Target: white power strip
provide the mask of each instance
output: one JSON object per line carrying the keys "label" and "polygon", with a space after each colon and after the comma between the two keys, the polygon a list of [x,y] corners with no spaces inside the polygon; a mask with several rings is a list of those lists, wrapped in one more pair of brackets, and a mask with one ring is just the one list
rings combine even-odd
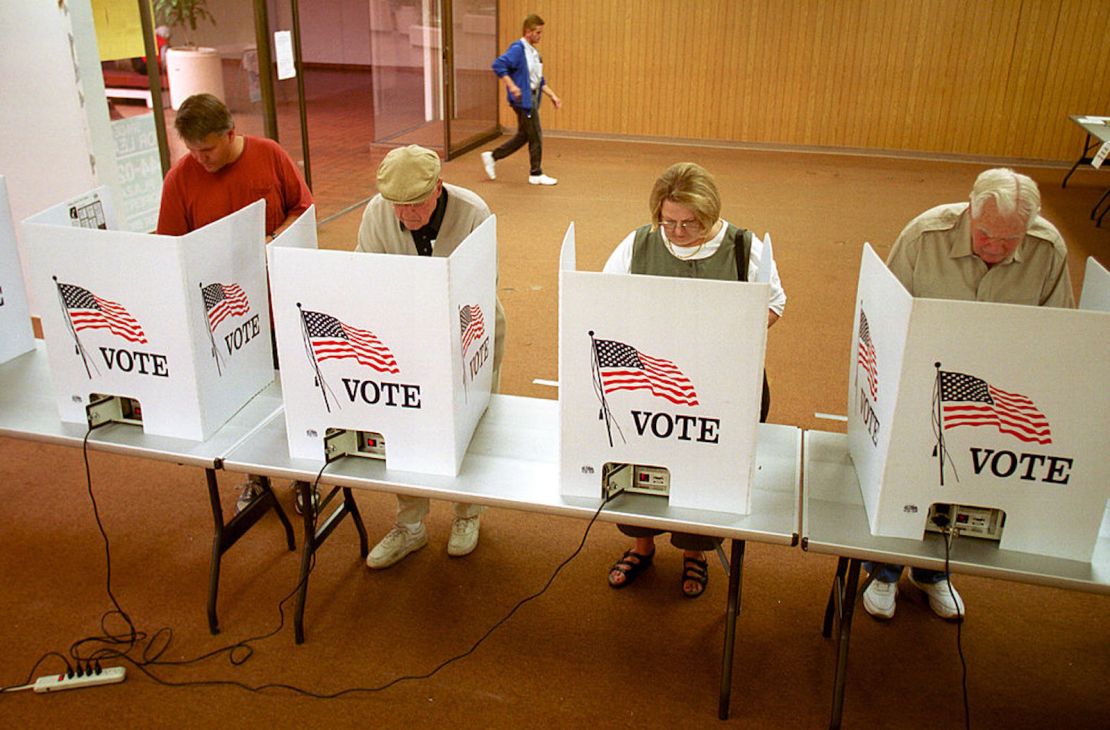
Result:
{"label": "white power strip", "polygon": [[34,684],[33,688],[36,693],[47,693],[70,689],[122,682],[125,678],[126,672],[125,667],[102,668],[99,673],[68,677],[64,674],[58,675],[50,675],[39,677]]}

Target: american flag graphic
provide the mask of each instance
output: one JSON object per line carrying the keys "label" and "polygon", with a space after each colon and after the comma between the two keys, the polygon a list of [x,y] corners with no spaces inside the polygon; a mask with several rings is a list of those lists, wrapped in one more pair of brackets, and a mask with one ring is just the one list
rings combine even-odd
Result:
{"label": "american flag graphic", "polygon": [[204,287],[202,293],[210,327],[212,331],[226,318],[233,315],[240,316],[249,313],[250,307],[247,297],[239,285],[235,284],[225,285],[218,282]]}
{"label": "american flag graphic", "polygon": [[652,357],[640,352],[630,345],[615,341],[598,339],[594,341],[601,383],[606,393],[622,390],[648,389],[655,395],[676,404],[698,406],[697,394],[691,382],[674,363],[665,359]]}
{"label": "american flag graphic", "polygon": [[469,305],[460,308],[460,329],[462,345],[462,352],[465,354],[471,342],[485,335],[484,319],[480,307],[476,305]]}
{"label": "american flag graphic", "polygon": [[330,315],[315,311],[303,310],[303,316],[308,336],[317,362],[321,362],[328,359],[353,358],[362,364],[380,372],[399,373],[399,369],[392,353],[372,332],[348,325]]}
{"label": "american flag graphic", "polygon": [[861,308],[857,354],[857,363],[866,371],[869,392],[873,400],[877,400],[877,367],[876,354],[870,334],[869,325],[865,314]]}
{"label": "american flag graphic", "polygon": [[57,283],[64,304],[75,332],[87,329],[108,329],[114,334],[134,343],[144,344],[148,342],[140,325],[123,306],[115,302],[98,297],[85,288],[71,284]]}
{"label": "american flag graphic", "polygon": [[941,371],[939,375],[944,430],[961,426],[996,426],[999,431],[1029,443],[1051,444],[1051,434],[1047,418],[1027,396],[1002,390],[977,377],[961,373]]}

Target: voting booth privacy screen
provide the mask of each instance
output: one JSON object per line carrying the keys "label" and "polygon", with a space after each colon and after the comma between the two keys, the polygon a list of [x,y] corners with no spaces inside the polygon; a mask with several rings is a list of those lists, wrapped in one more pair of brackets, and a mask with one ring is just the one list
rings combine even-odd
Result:
{"label": "voting booth privacy screen", "polygon": [[323,463],[328,434],[343,429],[382,437],[387,468],[445,475],[457,474],[472,435],[489,401],[492,380],[496,274],[496,220],[491,215],[447,257],[424,257],[316,249],[314,210],[310,210],[271,243],[268,251],[278,349],[290,456]]}
{"label": "voting booth privacy screen", "polygon": [[29,305],[23,279],[23,274],[8,196],[5,177],[0,174],[0,364],[35,348],[34,337],[30,316]]}
{"label": "voting booth privacy screen", "polygon": [[560,482],[563,495],[595,498],[603,496],[603,477],[619,464],[654,468],[634,478],[649,481],[662,478],[660,470],[666,470],[670,506],[745,514],[749,513],[765,354],[769,285],[763,284],[575,271],[574,225],[564,237],[561,257],[559,340]]}
{"label": "voting booth privacy screen", "polygon": [[92,393],[136,400],[145,433],[204,441],[274,378],[264,250],[264,202],[259,202],[182,237],[150,235],[118,230],[109,188],[102,188],[23,220],[24,238],[61,420],[86,424]]}
{"label": "voting booth privacy screen", "polygon": [[1083,285],[1078,305],[1080,309],[1105,312],[1110,312],[1110,272],[1091,256],[1086,263]]}
{"label": "voting booth privacy screen", "polygon": [[861,262],[849,375],[849,443],[873,535],[922,539],[931,504],[954,504],[999,510],[1006,514],[1000,537],[1000,548],[1084,561],[1090,561],[1110,490],[1110,461],[1105,457],[1106,434],[1110,425],[1110,391],[1105,384],[1106,363],[1110,360],[1110,314],[1057,308],[913,298],[867,244]]}

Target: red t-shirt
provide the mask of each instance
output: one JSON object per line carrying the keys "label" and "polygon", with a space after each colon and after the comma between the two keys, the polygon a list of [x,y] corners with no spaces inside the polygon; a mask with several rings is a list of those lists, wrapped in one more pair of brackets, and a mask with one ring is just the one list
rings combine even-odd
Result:
{"label": "red t-shirt", "polygon": [[226,216],[262,198],[266,200],[266,234],[271,236],[289,215],[303,213],[313,202],[312,195],[291,158],[279,145],[270,139],[244,136],[244,148],[239,158],[214,173],[207,172],[191,155],[186,155],[174,165],[164,179],[161,203],[156,233],[167,235],[183,235]]}

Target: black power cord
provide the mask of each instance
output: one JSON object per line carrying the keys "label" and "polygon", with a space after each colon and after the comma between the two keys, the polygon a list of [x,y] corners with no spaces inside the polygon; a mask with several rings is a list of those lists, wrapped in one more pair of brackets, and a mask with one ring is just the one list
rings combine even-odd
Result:
{"label": "black power cord", "polygon": [[[286,690],[298,695],[319,699],[333,699],[357,693],[375,693],[384,691],[402,682],[429,679],[448,666],[471,655],[499,628],[515,615],[520,608],[543,595],[551,586],[559,574],[583,549],[591,529],[606,504],[622,494],[622,490],[610,495],[603,500],[591,518],[576,549],[557,566],[540,590],[519,600],[501,619],[496,622],[466,650],[442,661],[432,669],[422,674],[412,674],[399,676],[381,685],[370,687],[351,687],[329,693],[321,693],[284,683],[268,683],[254,686],[234,680],[201,680],[178,682],[163,679],[152,674],[147,666],[135,664],[137,668],[157,683],[167,686],[225,686],[236,687],[250,692],[259,693],[269,690]],[[291,596],[300,588],[300,583],[290,595]],[[314,562],[310,566],[310,574]]]}
{"label": "black power cord", "polygon": [[962,630],[963,618],[959,600],[956,600],[956,594],[951,584],[950,571],[950,556],[951,542],[957,532],[951,527],[947,515],[937,514],[932,517],[933,522],[942,532],[944,537],[945,557],[944,569],[946,586],[955,606],[957,614],[956,628],[957,648],[962,670],[962,693],[965,729],[970,730],[971,725],[970,720],[969,697],[967,678],[968,673],[966,660],[962,646]]}
{"label": "black power cord", "polygon": [[[29,688],[35,672],[43,661],[54,655],[65,661],[67,677],[87,671],[98,671],[102,661],[126,661],[159,685],[176,687],[193,686],[233,686],[252,692],[260,692],[270,689],[284,689],[299,695],[321,699],[332,699],[351,694],[380,692],[402,682],[428,679],[446,667],[470,655],[523,606],[545,594],[558,575],[582,550],[593,526],[604,507],[624,491],[617,491],[605,497],[591,518],[576,549],[558,565],[540,590],[520,600],[464,652],[448,658],[424,674],[404,675],[376,687],[353,687],[330,693],[320,693],[284,683],[270,683],[254,686],[234,680],[200,680],[177,682],[162,678],[152,672],[151,668],[191,665],[227,652],[231,665],[240,666],[252,656],[254,650],[250,643],[273,637],[281,631],[285,623],[284,604],[298,592],[315,567],[315,555],[311,559],[305,577],[278,603],[279,625],[272,631],[228,644],[190,659],[169,661],[160,658],[169,648],[173,635],[172,628],[164,627],[149,636],[136,628],[130,616],[123,609],[111,588],[111,559],[110,542],[101,520],[93,489],[88,454],[88,438],[97,426],[91,426],[84,437],[82,446],[88,493],[96,522],[104,544],[106,567],[106,589],[114,608],[101,616],[101,634],[80,639],[70,646],[70,655],[76,666],[76,671],[67,657],[57,652],[47,652],[33,666],[23,686],[0,687],[0,693]],[[113,633],[106,624],[111,617],[120,617],[128,629],[121,633]],[[327,461],[317,473],[310,494],[317,489]],[[101,645],[86,656],[82,656],[82,649],[89,644]],[[142,646],[141,659],[132,658],[131,653],[137,646]]]}
{"label": "black power cord", "polygon": [[[102,523],[97,502],[92,488],[91,471],[88,454],[88,440],[93,430],[110,422],[106,422],[89,428],[83,440],[82,447],[87,489],[95,520],[103,542],[106,567],[106,591],[114,608],[100,617],[101,634],[79,639],[71,644],[68,657],[55,651],[48,652],[38,659],[32,667],[23,686],[12,685],[0,688],[0,693],[30,688],[35,673],[44,660],[58,656],[65,664],[65,675],[71,677],[97,670],[101,663],[115,660],[129,663],[155,680],[160,680],[145,668],[151,666],[181,666],[198,663],[226,652],[232,665],[239,666],[246,662],[255,652],[250,642],[261,641],[280,633],[285,624],[284,604],[301,589],[301,581],[278,603],[279,625],[271,631],[234,642],[189,659],[170,661],[159,659],[169,649],[173,638],[173,629],[165,626],[150,635],[137,629],[129,614],[123,609],[112,589],[111,550],[110,541]],[[107,624],[114,618],[121,618],[126,628],[122,631],[113,631]],[[142,648],[140,660],[130,655],[138,647]],[[317,475],[314,485],[318,483],[326,464]],[[314,557],[309,570],[315,563]]]}

